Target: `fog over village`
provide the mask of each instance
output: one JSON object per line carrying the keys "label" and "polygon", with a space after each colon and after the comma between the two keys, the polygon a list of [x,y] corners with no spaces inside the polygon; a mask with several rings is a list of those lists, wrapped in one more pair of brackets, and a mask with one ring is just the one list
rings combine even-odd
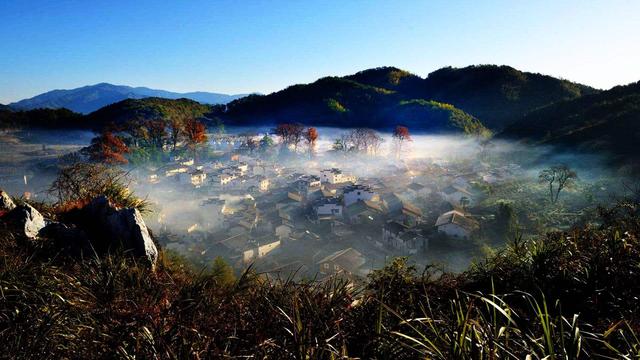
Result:
{"label": "fog over village", "polygon": [[[316,139],[290,139],[280,128],[218,128],[193,152],[180,142],[166,162],[122,164],[130,191],[150,202],[143,218],[165,251],[176,253],[207,269],[220,256],[239,273],[251,267],[270,276],[317,279],[336,274],[358,281],[399,255],[420,266],[434,264],[448,271],[463,271],[474,261],[479,261],[515,237],[526,238],[546,231],[567,229],[577,223],[590,221],[598,205],[628,192],[630,183],[619,169],[614,175],[608,168],[606,158],[555,151],[551,148],[518,144],[501,140],[449,135],[404,134],[378,132],[367,129],[318,128]],[[56,195],[49,188],[56,175],[51,169],[68,156],[62,154],[82,149],[93,135],[89,132],[75,132],[71,142],[68,134],[31,130],[27,132],[6,132],[1,140],[16,147],[11,158],[3,158],[2,183],[12,195],[44,200]],[[558,193],[556,182],[550,195],[549,182],[540,178],[541,171],[563,164],[576,173]]]}
{"label": "fog over village", "polygon": [[0,360],[91,359],[458,360],[525,360],[640,359],[640,32],[640,0],[444,1],[278,1],[155,1],[1,0],[0,9]]}

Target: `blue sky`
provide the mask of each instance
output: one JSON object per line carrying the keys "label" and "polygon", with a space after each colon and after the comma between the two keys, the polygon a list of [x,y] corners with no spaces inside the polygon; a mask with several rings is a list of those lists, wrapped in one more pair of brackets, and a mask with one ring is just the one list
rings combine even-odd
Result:
{"label": "blue sky", "polygon": [[6,103],[57,88],[70,88],[102,82],[150,87],[176,91],[211,91],[229,93],[272,92],[292,84],[310,82],[322,76],[347,74],[371,67],[393,65],[424,76],[440,67],[490,63],[510,65],[522,70],[544,73],[602,88],[640,80],[640,0],[586,1],[398,1],[201,1],[197,0],[171,1],[122,0],[70,1],[1,0],[0,10],[0,103]]}

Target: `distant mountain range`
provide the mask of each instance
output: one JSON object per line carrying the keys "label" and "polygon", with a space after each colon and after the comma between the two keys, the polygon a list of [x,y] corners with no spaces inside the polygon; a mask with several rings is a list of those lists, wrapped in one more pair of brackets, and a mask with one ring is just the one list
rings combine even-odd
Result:
{"label": "distant mountain range", "polygon": [[18,110],[30,110],[40,108],[48,108],[53,109],[66,108],[75,112],[86,114],[111,104],[127,99],[140,99],[150,97],[157,97],[171,99],[187,98],[204,104],[224,104],[241,97],[246,96],[246,94],[231,95],[205,92],[197,92],[179,93],[162,90],[157,90],[144,87],[134,87],[104,83],[67,90],[54,90],[33,97],[9,104],[11,108]]}

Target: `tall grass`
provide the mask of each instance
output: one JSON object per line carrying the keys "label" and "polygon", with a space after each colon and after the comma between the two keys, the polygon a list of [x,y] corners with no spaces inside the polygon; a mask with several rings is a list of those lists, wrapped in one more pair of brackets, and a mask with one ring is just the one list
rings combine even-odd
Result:
{"label": "tall grass", "polygon": [[19,246],[11,233],[0,231],[0,357],[15,359],[54,358],[194,359],[221,358],[318,359],[376,358],[411,359],[635,359],[640,357],[638,298],[640,294],[638,220],[635,214],[618,222],[604,221],[602,226],[549,234],[534,241],[517,241],[461,274],[451,274],[430,267],[421,272],[400,257],[371,275],[364,286],[355,286],[337,277],[320,281],[298,281],[270,278],[249,269],[234,281],[200,270],[162,252],[155,271],[122,254],[80,259],[59,255],[46,239],[33,249]]}

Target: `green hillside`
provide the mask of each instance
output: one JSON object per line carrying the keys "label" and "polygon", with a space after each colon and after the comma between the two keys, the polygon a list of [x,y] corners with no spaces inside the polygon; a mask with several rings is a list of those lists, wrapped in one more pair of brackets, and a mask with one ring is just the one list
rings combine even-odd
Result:
{"label": "green hillside", "polygon": [[613,155],[615,159],[637,164],[640,157],[637,146],[640,141],[640,81],[629,85],[616,87],[610,90],[569,101],[559,103],[534,111],[506,129],[500,136],[507,138],[519,139],[529,143],[559,145],[596,153]]}

